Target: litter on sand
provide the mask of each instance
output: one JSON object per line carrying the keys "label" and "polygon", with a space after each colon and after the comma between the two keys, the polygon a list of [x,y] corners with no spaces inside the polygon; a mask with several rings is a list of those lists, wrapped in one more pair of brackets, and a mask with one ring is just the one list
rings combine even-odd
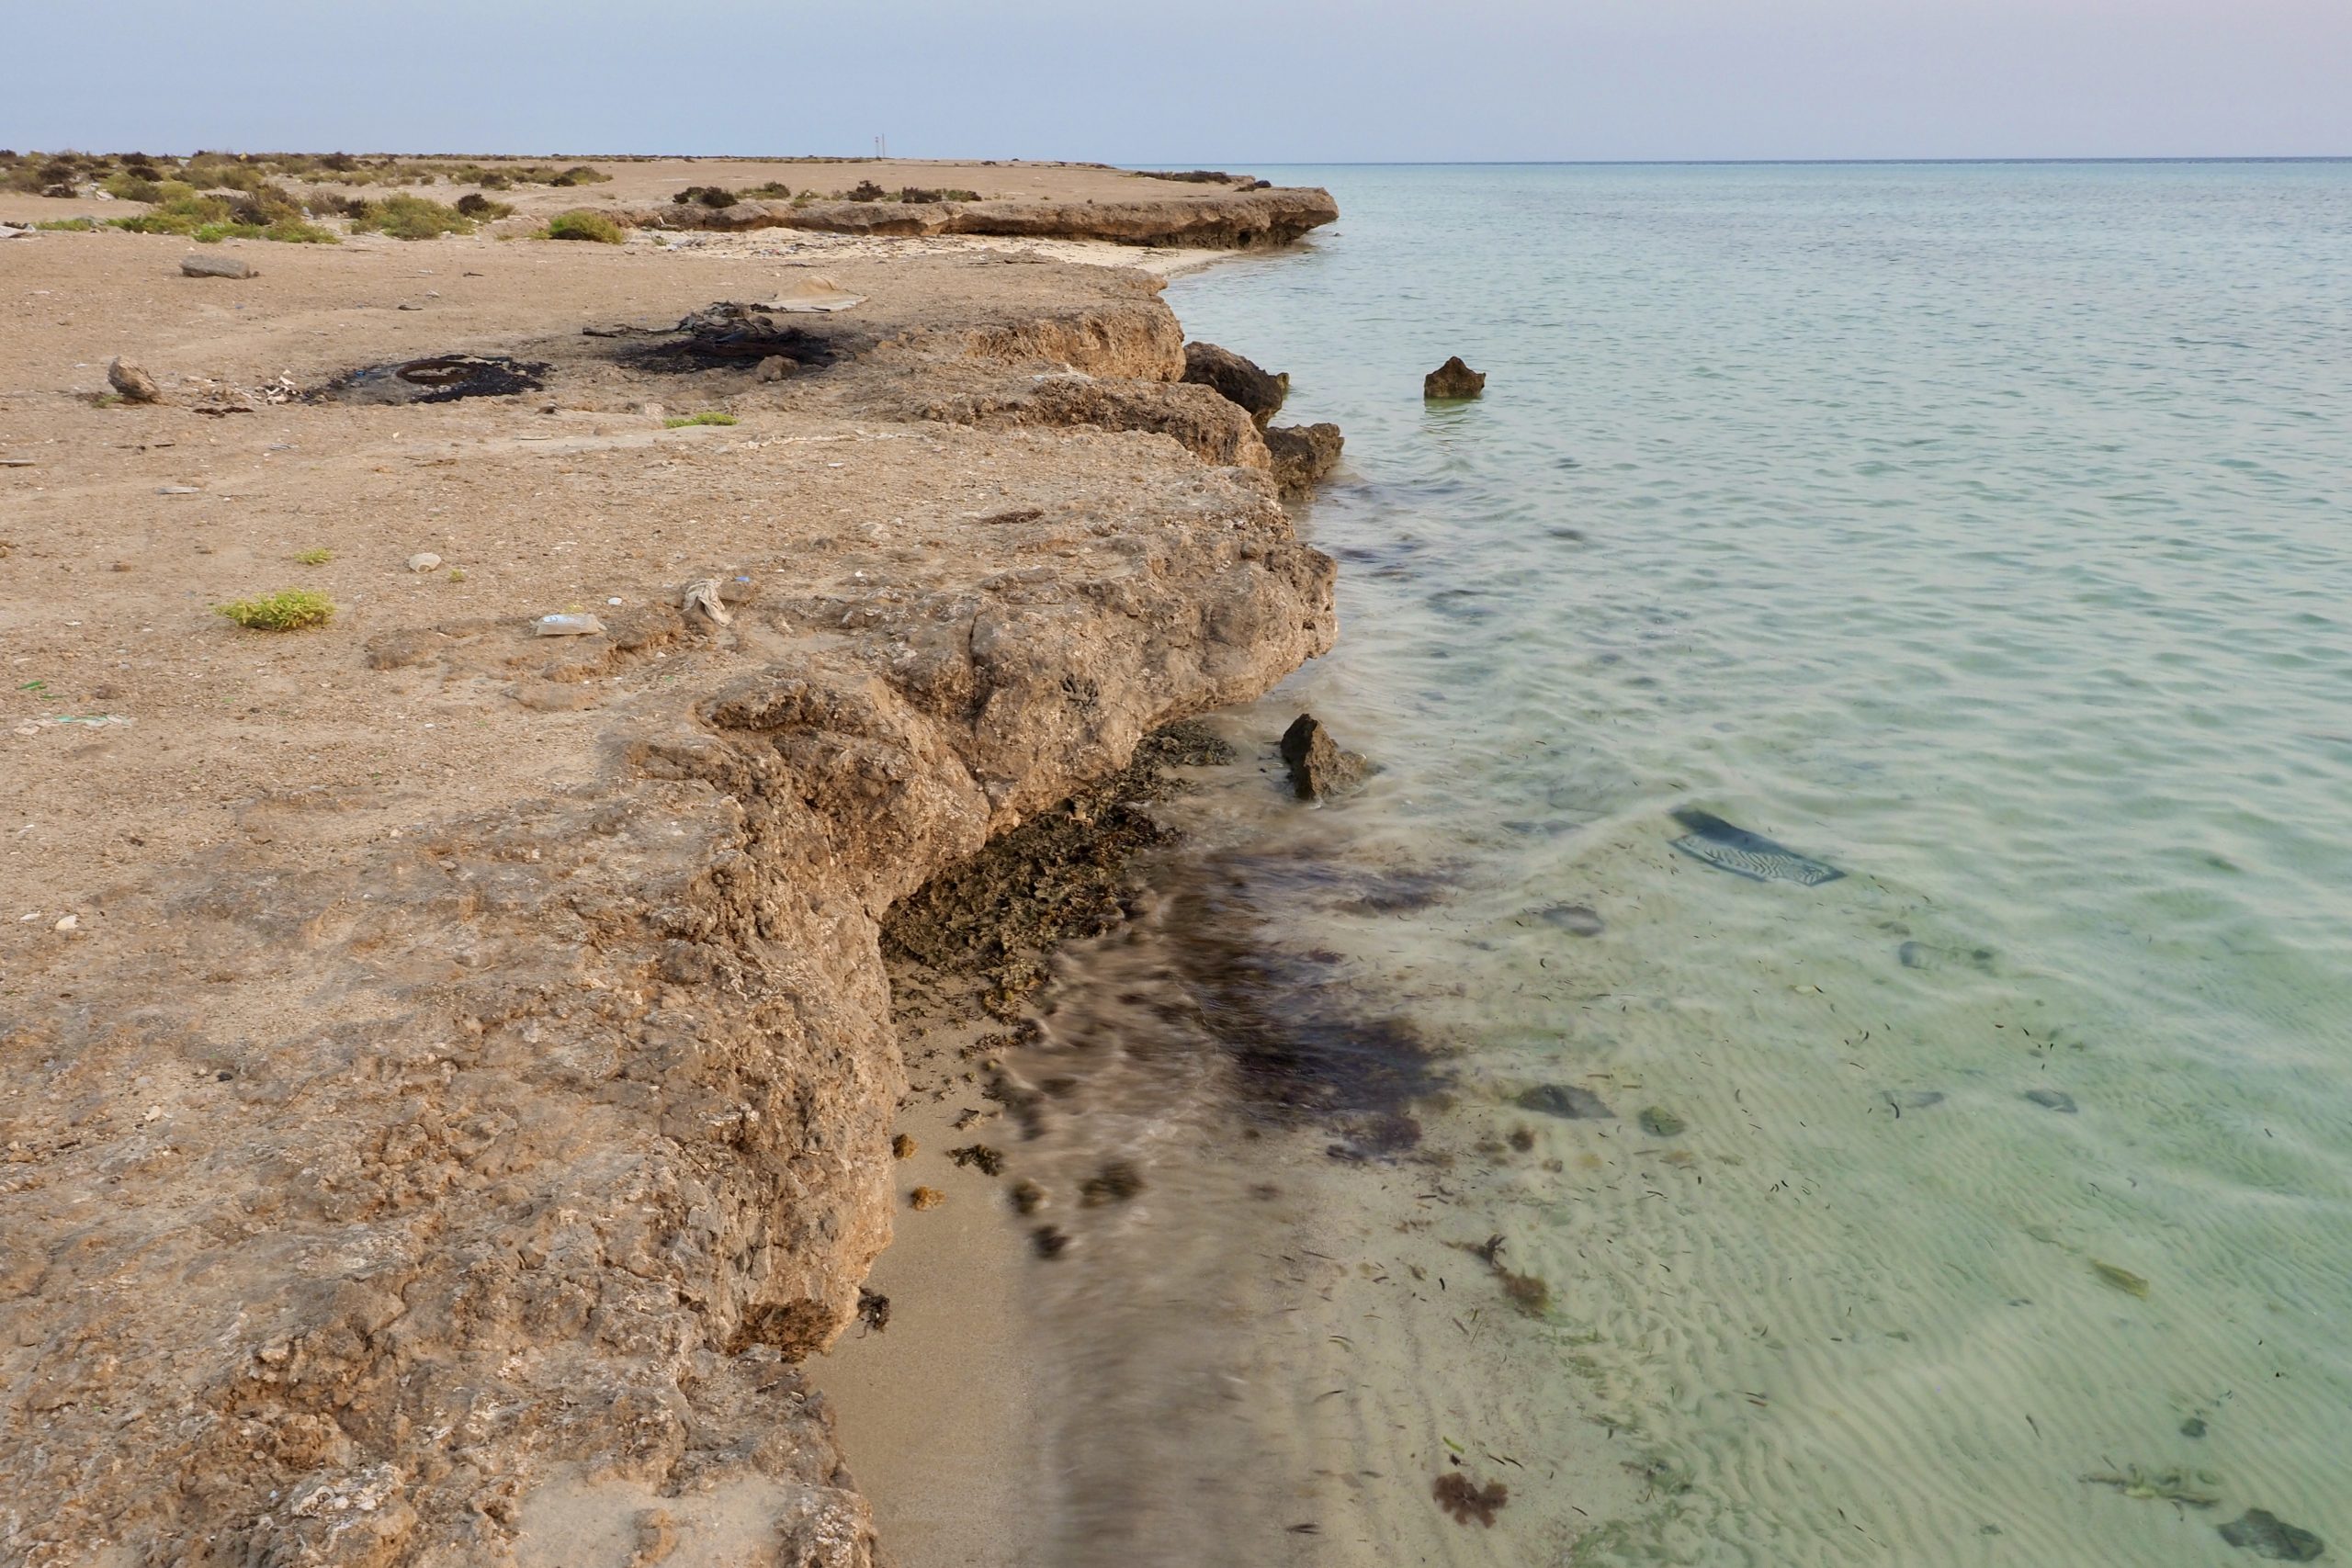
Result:
{"label": "litter on sand", "polygon": [[1846,874],[1828,864],[1796,852],[1770,840],[1735,826],[1710,813],[1687,807],[1672,813],[1676,821],[1690,830],[1688,835],[1671,841],[1671,847],[1707,864],[1756,881],[1785,881],[1811,887],[1841,878]]}
{"label": "litter on sand", "polygon": [[863,302],[865,297],[847,292],[830,276],[819,272],[786,282],[779,288],[774,299],[761,305],[759,309],[785,312],[831,312],[846,310]]}

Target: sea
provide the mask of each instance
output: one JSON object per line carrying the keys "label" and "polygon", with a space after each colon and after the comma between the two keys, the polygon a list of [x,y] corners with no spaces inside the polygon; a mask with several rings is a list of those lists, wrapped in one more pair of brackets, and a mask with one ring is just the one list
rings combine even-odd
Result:
{"label": "sea", "polygon": [[[1116,1150],[1148,1182],[1096,1247],[1039,1269],[1041,1337],[1071,1370],[1030,1461],[1058,1478],[1058,1562],[2208,1565],[2352,1553],[2352,163],[2201,162],[1299,167],[1254,171],[1332,190],[1344,216],[1298,246],[1179,278],[1167,294],[1188,330],[1292,378],[1283,421],[1342,426],[1343,467],[1295,515],[1302,536],[1338,559],[1339,645],[1259,705],[1214,718],[1235,760],[1198,770],[1131,930],[1063,955],[1027,1070],[1081,1109],[1041,1138],[1076,1172]],[[1373,769],[1351,795],[1298,801],[1275,748],[1303,712]],[[1488,378],[1476,400],[1425,401],[1422,375],[1457,354]]]}

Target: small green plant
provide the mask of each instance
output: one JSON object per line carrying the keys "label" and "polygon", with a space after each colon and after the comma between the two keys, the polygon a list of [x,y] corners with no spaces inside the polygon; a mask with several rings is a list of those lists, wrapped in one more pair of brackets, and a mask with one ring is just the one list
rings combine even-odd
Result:
{"label": "small green plant", "polygon": [[290,589],[216,606],[216,611],[243,628],[276,632],[296,630],[326,624],[332,619],[335,606],[324,594],[306,589]]}
{"label": "small green plant", "polygon": [[739,423],[737,416],[723,412],[707,411],[690,415],[672,417],[664,420],[665,428],[675,429],[697,426],[732,426]]}
{"label": "small green plant", "polygon": [[278,220],[259,231],[259,237],[267,241],[290,243],[314,243],[335,244],[340,243],[340,236],[331,230],[298,218]]}
{"label": "small green plant", "polygon": [[728,208],[737,204],[739,198],[735,193],[721,186],[690,186],[676,192],[671,199],[675,206],[695,204],[716,209]]}
{"label": "small green plant", "polygon": [[34,226],[37,230],[52,231],[90,231],[97,228],[96,220],[85,216],[68,219],[38,221]]}
{"label": "small green plant", "polygon": [[229,225],[235,221],[231,202],[220,197],[196,194],[192,189],[184,194],[173,194],[166,187],[166,199],[146,214],[111,220],[111,226],[134,232],[175,234],[192,237],[206,226]]}
{"label": "small green plant", "polygon": [[453,568],[447,574],[447,581],[452,583],[463,583],[467,579],[467,575],[462,568]]}
{"label": "small green plant", "polygon": [[297,552],[292,558],[297,563],[308,566],[324,565],[333,559],[333,552],[324,548],[310,548]]}
{"label": "small green plant", "polygon": [[614,220],[601,214],[584,210],[576,210],[555,215],[539,237],[551,240],[589,242],[614,244],[624,243],[625,233]]}
{"label": "small green plant", "polygon": [[380,232],[403,241],[432,240],[447,233],[467,234],[474,231],[474,220],[453,206],[405,193],[395,193],[364,204],[363,210],[352,219],[355,232]]}

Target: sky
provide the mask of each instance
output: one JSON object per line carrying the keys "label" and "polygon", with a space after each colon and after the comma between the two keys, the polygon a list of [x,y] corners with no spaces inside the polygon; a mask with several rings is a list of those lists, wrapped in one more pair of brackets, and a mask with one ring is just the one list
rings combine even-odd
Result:
{"label": "sky", "polygon": [[732,0],[218,0],[198,6],[182,0],[0,0],[13,62],[0,103],[0,146],[27,149],[576,153],[867,154],[880,135],[896,156],[1072,158],[1143,164],[1421,161],[2352,155],[2352,0],[833,0],[825,6]]}

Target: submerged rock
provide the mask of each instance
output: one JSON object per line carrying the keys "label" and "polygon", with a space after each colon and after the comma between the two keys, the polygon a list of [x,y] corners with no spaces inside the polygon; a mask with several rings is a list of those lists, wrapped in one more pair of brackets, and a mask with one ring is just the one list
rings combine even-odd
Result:
{"label": "submerged rock", "polygon": [[2074,1115],[2079,1110],[2072,1095],[2065,1092],[2043,1088],[2027,1091],[2023,1097],[2030,1102],[2052,1111]]}
{"label": "submerged rock", "polygon": [[2324,1541],[2316,1534],[2287,1523],[2264,1509],[2249,1509],[2238,1518],[2217,1527],[2218,1532],[2228,1544],[2276,1561],[2306,1562],[2317,1560],[2326,1551]]}
{"label": "submerged rock", "polygon": [[1538,917],[1548,923],[1579,936],[1591,937],[1602,934],[1606,928],[1604,920],[1595,910],[1587,906],[1577,904],[1556,904],[1537,911]]}
{"label": "submerged rock", "polygon": [[1614,1112],[1599,1096],[1582,1088],[1568,1085],[1546,1084],[1529,1089],[1517,1097],[1514,1103],[1523,1109],[1566,1119],[1614,1119]]}
{"label": "submerged rock", "polygon": [[1272,461],[1272,474],[1284,497],[1302,495],[1309,491],[1336,468],[1345,444],[1340,426],[1325,423],[1309,425],[1269,427],[1261,432]]}
{"label": "submerged rock", "polygon": [[1441,367],[1424,378],[1424,400],[1455,400],[1477,398],[1482,395],[1487,378],[1484,373],[1473,370],[1456,355],[1450,358]]}
{"label": "submerged rock", "polygon": [[1270,373],[1245,357],[1216,344],[1196,341],[1185,344],[1182,381],[1209,387],[1246,411],[1261,430],[1281,408],[1290,389],[1288,374]]}
{"label": "submerged rock", "polygon": [[1677,1113],[1661,1107],[1652,1106],[1644,1110],[1639,1115],[1639,1122],[1645,1131],[1655,1136],[1670,1137],[1679,1135],[1687,1130],[1687,1122]]}
{"label": "submerged rock", "polygon": [[1302,713],[1283,734],[1279,747],[1298,799],[1316,800],[1359,786],[1371,769],[1365,757],[1340,749],[1322,725],[1310,715]]}

